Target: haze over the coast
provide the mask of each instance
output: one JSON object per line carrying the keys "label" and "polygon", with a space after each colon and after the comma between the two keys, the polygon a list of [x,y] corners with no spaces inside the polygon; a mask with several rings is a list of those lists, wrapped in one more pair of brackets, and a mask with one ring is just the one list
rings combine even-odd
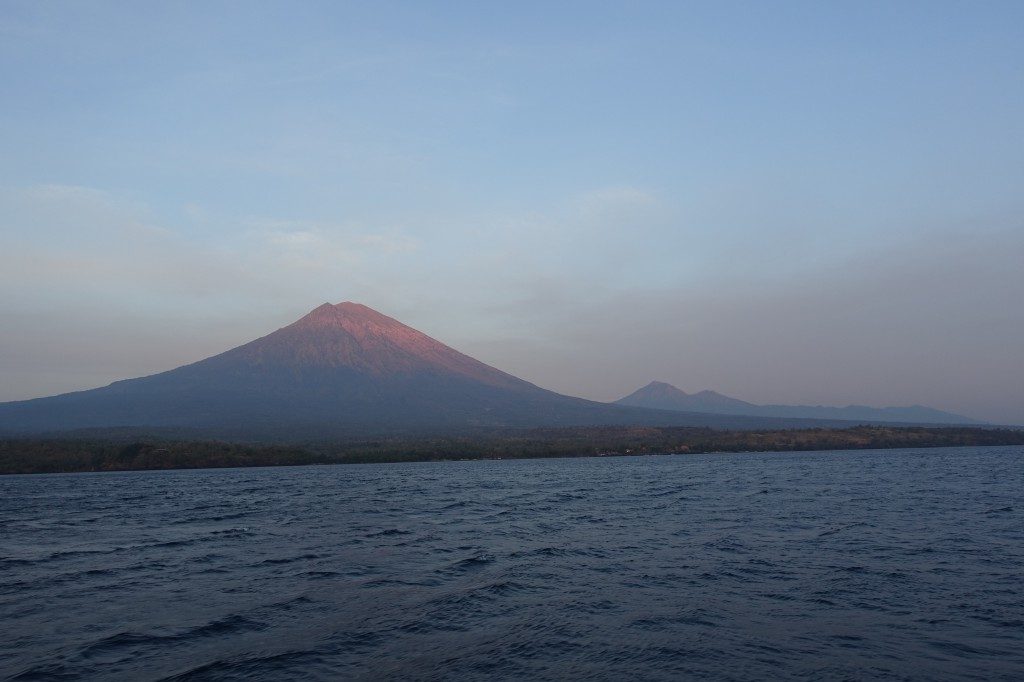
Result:
{"label": "haze over the coast", "polygon": [[653,379],[766,404],[926,405],[996,423],[1024,423],[1024,306],[1024,85],[1024,7],[1020,3],[694,4],[391,4],[360,7],[272,4],[203,6],[7,2],[0,15],[0,401],[51,395],[172,368],[220,352],[292,321],[322,301],[357,300],[378,308],[480,360],[551,390],[597,400],[615,400]]}

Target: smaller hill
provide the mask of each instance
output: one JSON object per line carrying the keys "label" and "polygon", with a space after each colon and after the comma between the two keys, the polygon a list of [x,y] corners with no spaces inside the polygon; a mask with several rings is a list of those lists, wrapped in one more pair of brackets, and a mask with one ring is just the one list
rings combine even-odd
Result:
{"label": "smaller hill", "polygon": [[875,423],[884,422],[919,424],[980,424],[984,423],[964,416],[919,405],[879,408],[861,405],[851,405],[844,407],[816,406],[758,405],[707,390],[692,394],[687,393],[668,383],[655,381],[614,402],[618,405],[704,414],[754,416],[768,418],[784,418],[838,420]]}

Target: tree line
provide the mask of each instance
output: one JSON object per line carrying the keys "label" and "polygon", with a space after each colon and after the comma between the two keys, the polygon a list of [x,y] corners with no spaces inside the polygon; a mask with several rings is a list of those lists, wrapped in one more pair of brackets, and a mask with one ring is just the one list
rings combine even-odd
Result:
{"label": "tree line", "polygon": [[796,451],[1014,445],[1024,445],[1024,430],[959,427],[912,427],[858,426],[844,429],[824,428],[791,430],[731,431],[689,427],[587,427],[500,431],[448,437],[409,437],[295,444],[237,442],[146,437],[45,438],[0,440],[0,474],[13,474],[110,471],[428,461],[471,459],[526,458],[768,451]]}

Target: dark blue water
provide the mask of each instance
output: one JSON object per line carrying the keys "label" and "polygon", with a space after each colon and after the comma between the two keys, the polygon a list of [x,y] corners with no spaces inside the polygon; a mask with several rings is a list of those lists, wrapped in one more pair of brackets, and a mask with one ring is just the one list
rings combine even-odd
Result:
{"label": "dark blue water", "polygon": [[1024,680],[1024,448],[576,459],[0,477],[0,677],[19,679],[331,679],[335,678],[718,679],[836,678]]}

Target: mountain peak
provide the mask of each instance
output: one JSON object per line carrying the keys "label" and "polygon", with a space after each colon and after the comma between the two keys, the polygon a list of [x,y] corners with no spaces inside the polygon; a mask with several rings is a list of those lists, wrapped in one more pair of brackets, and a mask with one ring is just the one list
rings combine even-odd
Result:
{"label": "mountain peak", "polygon": [[657,381],[651,381],[650,383],[637,391],[637,393],[643,392],[648,393],[677,394],[687,395],[685,392],[673,385],[665,382]]}
{"label": "mountain peak", "polygon": [[390,318],[369,307],[359,303],[346,301],[337,304],[325,303],[317,307],[298,320],[295,324],[347,319],[356,320],[373,321],[379,323],[389,322],[398,325],[397,321]]}
{"label": "mountain peak", "polygon": [[652,381],[647,385],[615,403],[632,406],[682,411],[707,412],[711,413],[740,411],[753,406],[749,404],[709,390],[703,390],[694,394],[689,394],[666,382]]}
{"label": "mountain peak", "polygon": [[722,394],[712,390],[705,389],[693,394],[694,397],[711,398],[718,398],[727,397]]}
{"label": "mountain peak", "polygon": [[291,324],[269,335],[204,362],[229,363],[246,367],[276,368],[285,372],[313,372],[343,371],[356,375],[380,377],[408,377],[418,375],[448,376],[494,386],[537,389],[531,385],[471,358],[414,329],[363,304],[347,301],[336,304],[324,303]]}

